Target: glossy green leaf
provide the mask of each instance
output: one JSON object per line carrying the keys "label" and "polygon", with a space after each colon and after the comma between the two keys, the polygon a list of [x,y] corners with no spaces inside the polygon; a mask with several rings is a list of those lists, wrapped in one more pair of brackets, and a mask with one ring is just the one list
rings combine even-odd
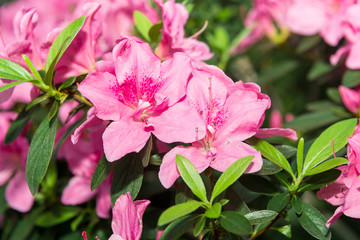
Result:
{"label": "glossy green leaf", "polygon": [[135,199],[140,190],[142,184],[143,176],[143,172],[144,170],[142,164],[142,159],[141,154],[137,153],[129,153],[122,158],[116,161],[116,164],[114,168],[113,181],[111,188],[111,201],[113,205],[120,195],[130,192],[132,199]]}
{"label": "glossy green leaf", "polygon": [[246,188],[254,192],[255,192],[272,195],[277,193],[278,191],[277,187],[270,181],[265,177],[264,176],[248,174],[249,175],[243,175],[239,180],[240,183]]}
{"label": "glossy green leaf", "polygon": [[58,89],[58,91],[60,91],[69,87],[76,81],[76,77],[71,77],[67,79],[66,80],[64,83],[62,83]]}
{"label": "glossy green leaf", "polygon": [[204,203],[193,200],[190,200],[187,202],[176,205],[173,206],[164,211],[160,216],[158,220],[158,226],[161,226],[171,222],[183,216],[185,216],[191,213],[200,207]]}
{"label": "glossy green leaf", "polygon": [[276,164],[271,161],[267,160],[268,159],[263,158],[263,164],[261,170],[255,173],[258,175],[272,175],[277,173],[284,169],[282,168]]}
{"label": "glossy green leaf", "polygon": [[244,216],[237,212],[227,211],[223,211],[225,212],[222,212],[220,217],[219,220],[220,225],[227,231],[235,234],[242,235],[246,235],[251,233],[252,231],[252,227],[249,220]]}
{"label": "glossy green leaf", "polygon": [[55,209],[53,209],[42,214],[37,218],[35,223],[37,226],[44,227],[51,227],[60,224],[73,218],[77,216],[79,213],[81,209],[77,207],[69,206],[59,206]]}
{"label": "glossy green leaf", "polygon": [[161,22],[159,22],[155,24],[150,28],[148,33],[150,38],[152,42],[156,42],[160,40],[159,39],[161,34],[160,30],[163,28],[163,23]]}
{"label": "glossy green leaf", "polygon": [[211,198],[210,202],[211,202],[220,194],[235,182],[243,173],[249,165],[254,157],[255,156],[248,156],[238,160],[229,166],[220,177],[217,181],[214,187]]}
{"label": "glossy green leaf", "polygon": [[99,161],[96,168],[92,178],[91,184],[91,188],[92,192],[94,190],[102,184],[109,175],[111,171],[114,167],[116,163],[117,162],[111,162],[107,161],[105,154],[104,154]]}
{"label": "glossy green leaf", "polygon": [[59,101],[55,100],[50,109],[48,116],[49,120],[50,120],[58,113],[60,105]]}
{"label": "glossy green leaf", "polygon": [[296,148],[292,146],[286,145],[278,145],[274,147],[281,152],[284,156],[287,160],[288,159],[296,154]]}
{"label": "glossy green leaf", "polygon": [[314,237],[321,240],[326,240],[331,239],[331,233],[329,229],[325,226],[326,220],[326,218],[316,209],[310,205],[306,204],[303,204],[303,210],[302,214],[298,217],[298,219],[302,227],[310,234]]}
{"label": "glossy green leaf", "polygon": [[294,195],[291,201],[292,206],[294,210],[297,214],[301,214],[303,210],[303,207],[302,202],[300,198],[298,196]]}
{"label": "glossy green leaf", "polygon": [[267,208],[268,210],[272,210],[278,212],[284,208],[288,204],[290,199],[290,195],[287,193],[280,193],[273,197],[268,203]]}
{"label": "glossy green leaf", "polygon": [[191,162],[187,159],[184,157],[180,155],[176,155],[176,161],[177,167],[180,173],[180,174],[184,181],[195,195],[204,202],[208,202],[206,195],[206,190],[203,182],[198,172]]}
{"label": "glossy green leaf", "polygon": [[142,157],[142,163],[143,167],[147,167],[150,161],[151,152],[153,144],[152,135],[151,135],[149,139],[143,149],[142,149],[140,153]]}
{"label": "glossy green leaf", "polygon": [[292,176],[294,176],[290,165],[286,158],[285,158],[283,154],[273,146],[265,141],[260,139],[255,139],[254,147],[258,150],[262,152],[261,153],[264,157],[273,162],[281,167],[286,171]]}
{"label": "glossy green leaf", "polygon": [[309,175],[313,175],[318,174],[337,167],[341,165],[347,164],[348,162],[348,160],[344,158],[338,157],[340,158],[335,158],[328,160],[325,161],[313,168],[306,174]]}
{"label": "glossy green leaf", "polygon": [[25,110],[28,111],[35,106],[40,103],[45,101],[45,100],[49,99],[49,96],[45,94],[46,95],[41,95],[33,100],[29,103],[27,105]]}
{"label": "glossy green leaf", "polygon": [[221,199],[219,202],[221,205],[222,206],[226,205],[229,201],[228,199]]}
{"label": "glossy green leaf", "polygon": [[206,217],[211,219],[215,219],[219,217],[221,213],[221,206],[223,206],[219,203],[215,203],[212,207],[206,210],[205,215]]}
{"label": "glossy green leaf", "polygon": [[201,216],[199,220],[196,223],[194,227],[193,232],[194,236],[197,237],[201,232],[204,228],[206,222],[206,218],[203,214],[203,216]]}
{"label": "glossy green leaf", "polygon": [[46,68],[45,83],[46,85],[50,85],[54,73],[54,69],[57,63],[60,59],[68,47],[81,29],[85,22],[86,16],[82,16],[72,22],[61,31],[52,44],[49,50],[48,55],[46,62]]}
{"label": "glossy green leaf", "polygon": [[151,29],[152,25],[151,21],[150,21],[146,15],[139,11],[135,10],[133,14],[134,19],[136,28],[139,32],[145,39],[147,42],[151,41],[149,34],[149,30]]}
{"label": "glossy green leaf", "polygon": [[192,215],[188,215],[190,216],[185,216],[178,219],[167,226],[167,227],[162,234],[160,238],[160,240],[178,240],[180,236],[181,236],[191,228],[198,219],[200,217]]}
{"label": "glossy green leaf", "polygon": [[7,145],[14,141],[21,133],[25,128],[31,117],[32,111],[26,111],[24,108],[18,115],[16,119],[12,122],[10,127],[7,132],[5,137],[4,144]]}
{"label": "glossy green leaf", "polygon": [[28,81],[24,80],[26,81],[20,80],[22,81],[17,81],[6,84],[7,85],[0,86],[0,92],[4,91],[11,88],[23,83],[30,82]]}
{"label": "glossy green leaf", "polygon": [[336,123],[332,125],[323,132],[315,141],[311,146],[306,156],[303,167],[303,175],[306,176],[310,171],[314,167],[324,161],[333,154],[333,150],[336,152],[342,148],[347,142],[347,138],[353,134],[355,127],[357,123],[357,119],[347,119],[349,120],[344,120]]}
{"label": "glossy green leaf", "polygon": [[304,161],[303,157],[304,151],[304,140],[305,139],[301,138],[298,143],[297,150],[297,167],[298,177],[301,174],[303,166],[303,161]]}
{"label": "glossy green leaf", "polygon": [[261,224],[272,220],[276,217],[278,213],[274,211],[270,210],[258,210],[260,211],[256,211],[246,214],[245,216],[250,222],[253,225],[257,224]]}
{"label": "glossy green leaf", "polygon": [[49,118],[45,117],[33,136],[30,146],[27,158],[26,167],[26,179],[32,194],[35,195],[38,187],[45,175],[52,155],[55,138],[58,117],[56,115],[53,119],[49,120]]}
{"label": "glossy green leaf", "polygon": [[330,169],[330,170],[314,175],[307,179],[306,178],[304,184],[300,186],[300,191],[305,191],[317,189],[321,187],[325,186],[333,182],[340,176],[341,172],[340,170],[336,169]]}
{"label": "glossy green leaf", "polygon": [[0,58],[0,78],[5,79],[13,80],[18,81],[18,80],[23,81],[32,80],[35,78],[34,77],[30,75],[30,74],[26,69],[19,65],[15,63],[10,61],[3,58]]}
{"label": "glossy green leaf", "polygon": [[292,225],[283,225],[285,226],[275,228],[273,227],[269,229],[277,231],[285,236],[290,239],[292,239],[291,226]]}
{"label": "glossy green leaf", "polygon": [[22,54],[22,56],[30,70],[35,77],[39,82],[42,82],[42,79],[39,73],[29,58],[29,57],[24,54]]}

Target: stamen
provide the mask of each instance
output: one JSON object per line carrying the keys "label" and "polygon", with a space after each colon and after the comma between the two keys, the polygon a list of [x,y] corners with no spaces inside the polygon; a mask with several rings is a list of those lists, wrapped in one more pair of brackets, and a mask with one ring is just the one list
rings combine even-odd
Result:
{"label": "stamen", "polygon": [[200,34],[204,32],[208,25],[208,21],[206,20],[202,28],[197,32],[190,37],[191,38],[197,38]]}

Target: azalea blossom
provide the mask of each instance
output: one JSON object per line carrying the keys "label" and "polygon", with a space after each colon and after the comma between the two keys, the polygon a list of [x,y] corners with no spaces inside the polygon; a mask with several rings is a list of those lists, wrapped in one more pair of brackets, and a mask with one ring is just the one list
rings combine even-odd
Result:
{"label": "azalea blossom", "polygon": [[131,152],[139,152],[145,145],[149,138],[151,133],[164,142],[182,142],[186,143],[193,142],[196,138],[205,136],[205,130],[201,123],[201,119],[195,110],[184,102],[187,84],[192,69],[189,58],[185,54],[177,53],[172,59],[162,62],[154,53],[148,44],[134,39],[122,39],[113,50],[113,59],[98,62],[94,69],[78,87],[79,91],[93,103],[96,110],[96,116],[101,119],[114,121],[106,129],[103,135],[104,151],[108,161],[114,161]]}
{"label": "azalea blossom", "polygon": [[31,193],[26,181],[25,172],[25,164],[29,147],[29,144],[24,136],[21,135],[10,144],[5,146],[4,143],[5,136],[10,126],[10,120],[14,120],[16,116],[15,113],[9,112],[0,112],[0,182],[0,186],[1,186],[8,182],[5,193],[5,197],[7,202],[11,208],[21,212],[28,212],[32,207],[35,197]]}
{"label": "azalea blossom", "polygon": [[339,92],[343,102],[346,107],[349,111],[353,113],[357,116],[359,115],[360,107],[360,86],[358,87],[354,90],[347,88],[343,86],[339,86]]}
{"label": "azalea blossom", "polygon": [[348,138],[348,148],[347,146],[348,155],[347,157],[349,161],[348,165],[338,167],[342,172],[338,179],[333,183],[320,189],[320,191],[316,194],[319,198],[324,200],[335,206],[339,206],[336,210],[331,218],[327,220],[326,226],[329,227],[333,223],[343,214],[350,217],[355,218],[360,218],[360,207],[359,203],[360,189],[360,181],[359,177],[360,173],[360,126],[358,125],[355,130],[354,134]]}

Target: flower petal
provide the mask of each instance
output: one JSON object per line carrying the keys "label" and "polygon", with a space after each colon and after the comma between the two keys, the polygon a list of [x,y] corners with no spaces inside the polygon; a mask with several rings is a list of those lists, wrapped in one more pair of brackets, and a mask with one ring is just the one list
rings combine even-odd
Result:
{"label": "flower petal", "polygon": [[79,176],[74,176],[69,182],[68,184],[63,191],[61,198],[61,203],[67,205],[75,205],[85,203],[96,195],[97,191],[91,191],[91,178],[86,178]]}

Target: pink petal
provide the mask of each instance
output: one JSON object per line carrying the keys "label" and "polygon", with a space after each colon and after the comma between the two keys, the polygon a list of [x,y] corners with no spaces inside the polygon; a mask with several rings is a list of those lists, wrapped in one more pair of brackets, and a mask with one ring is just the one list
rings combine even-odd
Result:
{"label": "pink petal", "polygon": [[337,208],[334,213],[328,220],[326,223],[326,227],[328,227],[329,228],[331,224],[335,222],[343,213],[343,206],[341,206]]}
{"label": "pink petal", "polygon": [[347,88],[343,86],[339,86],[339,92],[344,104],[352,113],[357,114],[358,114],[360,107],[360,93],[357,91]]}
{"label": "pink petal", "polygon": [[110,193],[111,185],[109,182],[105,182],[99,187],[99,191],[97,195],[96,210],[97,215],[101,218],[105,218],[105,219],[110,217],[111,202]]}
{"label": "pink petal", "polygon": [[186,88],[192,69],[191,62],[190,64],[190,59],[187,55],[180,53],[176,53],[170,60],[164,61],[161,65],[162,78],[164,83],[163,85],[159,90],[160,93],[169,98],[168,106],[171,106],[178,102],[182,98],[184,97],[186,92]]}
{"label": "pink petal", "polygon": [[[2,103],[8,100],[11,96],[13,92],[14,88],[9,88],[11,89],[8,89],[4,91],[0,92],[0,103]],[[12,81],[10,81],[2,79],[0,79],[0,87],[5,85]]]}
{"label": "pink petal", "polygon": [[154,128],[153,134],[162,141],[167,143],[178,142],[189,143],[194,142],[204,137],[206,132],[205,127],[203,121],[197,111],[185,100],[180,102],[169,108],[158,116],[154,116],[149,119],[149,122],[154,125],[155,129]]}
{"label": "pink petal", "polygon": [[248,156],[253,155],[254,157],[250,165],[246,170],[247,173],[255,172],[260,170],[262,166],[262,158],[260,152],[256,150],[250,146],[240,141],[236,140],[235,141],[219,142],[214,142],[212,146],[216,148],[216,153],[215,160],[210,163],[211,167],[219,171],[223,172],[233,163],[239,159]]}
{"label": "pink petal", "polygon": [[120,236],[116,234],[112,234],[108,240],[126,240],[124,239]]}
{"label": "pink petal", "polygon": [[67,205],[76,205],[84,203],[88,201],[96,195],[97,191],[91,191],[90,187],[91,185],[91,178],[86,178],[79,176],[74,176],[69,182],[68,184],[63,191],[61,198],[61,203]]}
{"label": "pink petal", "polygon": [[337,50],[335,54],[331,55],[330,59],[330,63],[335,66],[335,65],[339,63],[340,59],[345,55],[348,54],[351,48],[351,46],[349,45],[342,47]]}
{"label": "pink petal", "polygon": [[292,130],[294,129],[286,128],[262,128],[264,129],[259,129],[255,136],[259,138],[265,138],[269,137],[278,136],[285,137],[293,141],[295,141],[298,139],[296,131]]}
{"label": "pink petal", "polygon": [[355,218],[360,218],[360,207],[359,203],[360,195],[360,179],[356,176],[353,181],[348,193],[347,193],[345,202],[343,210],[344,214],[350,217]]}
{"label": "pink petal", "polygon": [[125,239],[134,240],[139,240],[141,236],[143,224],[142,223],[142,217],[144,212],[146,208],[151,202],[147,200],[137,201],[133,202],[129,193],[120,196],[115,203],[113,210],[113,214],[112,229],[115,234],[120,236]]}
{"label": "pink petal", "polygon": [[94,105],[97,111],[97,116],[104,120],[118,120],[125,115],[128,116],[132,113],[128,106],[125,105],[118,100],[118,92],[112,90],[113,86],[117,84],[117,80],[113,74],[107,73],[90,73],[83,81],[78,88],[82,95],[89,99]]}
{"label": "pink petal", "polygon": [[282,118],[282,114],[281,113],[278,109],[274,109],[271,113],[269,121],[269,126],[272,128],[281,128],[283,124]]}
{"label": "pink petal", "polygon": [[346,60],[346,66],[351,69],[360,69],[360,60],[359,62],[360,56],[360,43],[358,42],[357,42],[351,46],[349,54]]}
{"label": "pink petal", "polygon": [[117,160],[121,158],[127,154],[131,152],[139,152],[145,145],[150,136],[150,132],[144,130],[145,124],[141,122],[137,122],[130,119],[125,120],[121,120],[111,123],[106,129],[103,135],[104,149],[105,154],[108,161],[112,162]]}
{"label": "pink petal", "polygon": [[18,165],[18,162],[17,162],[15,153],[9,153],[2,150],[4,149],[1,149],[0,160],[0,186],[4,185],[10,178],[12,176],[16,169]]}
{"label": "pink petal", "polygon": [[18,171],[15,175],[9,182],[6,189],[5,196],[6,200],[10,206],[12,208],[18,211],[23,212],[28,212],[31,208],[33,204],[35,198],[31,193],[26,181],[25,172],[23,169],[22,171]]}
{"label": "pink petal", "polygon": [[167,153],[163,158],[162,163],[160,167],[159,176],[160,181],[165,188],[170,188],[176,180],[180,175],[176,165],[176,156],[177,154],[181,155],[185,157],[194,165],[196,169],[200,172],[204,171],[210,164],[211,159],[207,159],[206,153],[201,146],[189,147],[177,146]]}

